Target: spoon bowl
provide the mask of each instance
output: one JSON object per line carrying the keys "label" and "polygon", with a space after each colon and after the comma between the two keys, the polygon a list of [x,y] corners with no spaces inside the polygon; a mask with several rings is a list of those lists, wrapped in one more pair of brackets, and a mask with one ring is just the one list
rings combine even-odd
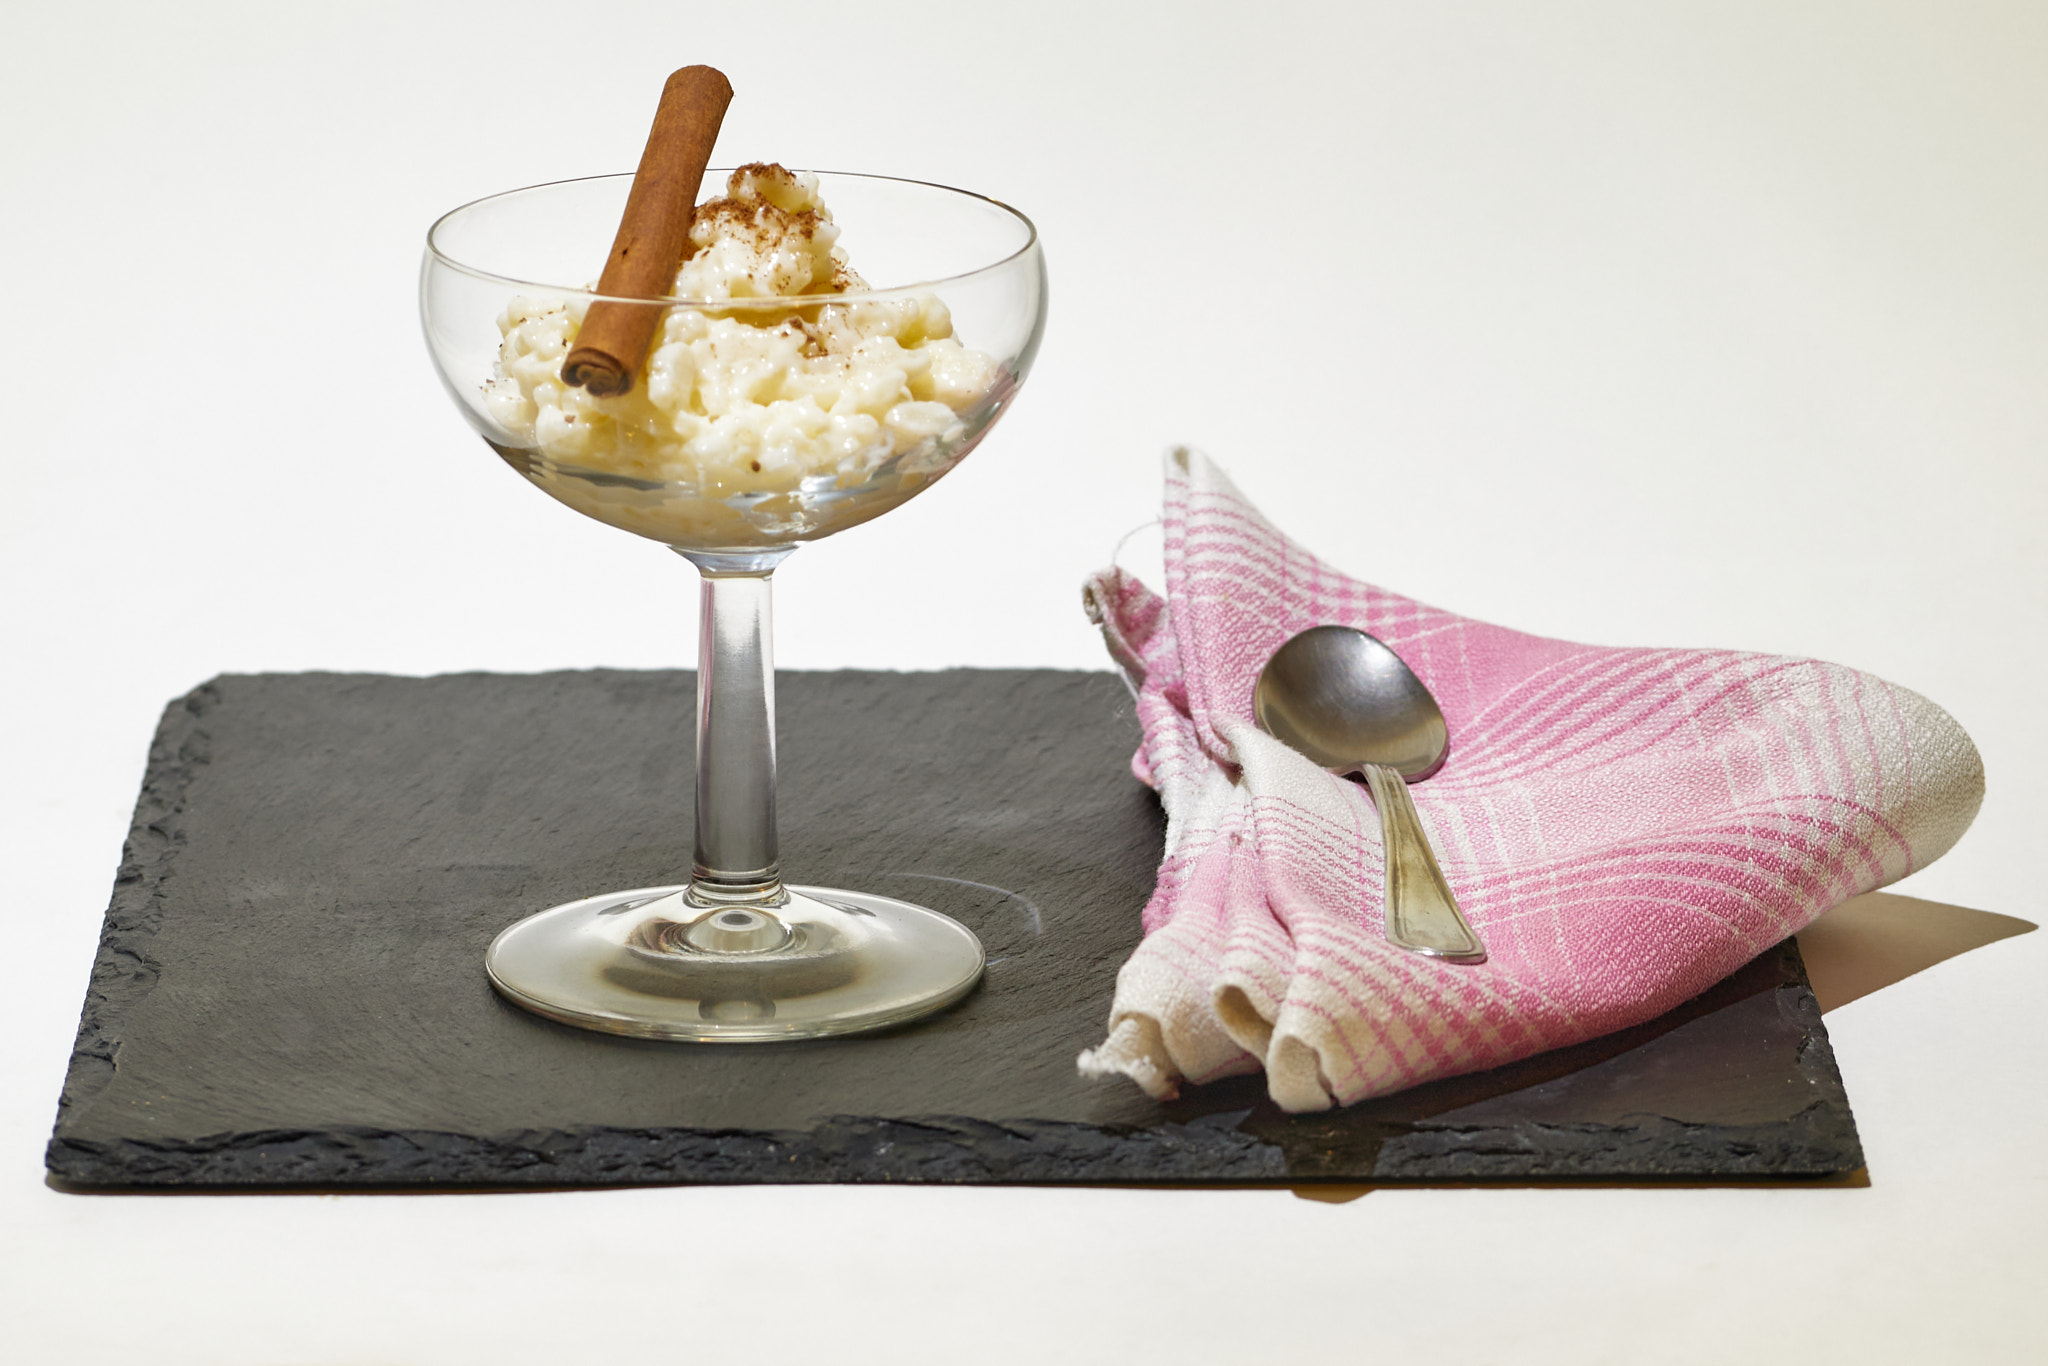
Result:
{"label": "spoon bowl", "polygon": [[1393,769],[1408,783],[1426,779],[1440,769],[1448,752],[1448,727],[1432,694],[1394,652],[1375,637],[1347,626],[1317,626],[1291,637],[1269,660],[1256,685],[1255,708],[1261,728],[1323,767],[1347,771],[1372,763]]}

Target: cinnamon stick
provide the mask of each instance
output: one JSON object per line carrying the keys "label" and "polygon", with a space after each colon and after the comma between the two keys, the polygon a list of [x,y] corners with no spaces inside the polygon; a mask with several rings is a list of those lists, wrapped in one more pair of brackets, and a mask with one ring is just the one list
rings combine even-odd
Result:
{"label": "cinnamon stick", "polygon": [[662,304],[620,302],[626,298],[659,299],[669,295],[686,249],[697,195],[723,116],[734,93],[726,77],[714,68],[699,65],[682,68],[669,76],[597,291],[608,298],[593,300],[561,372],[563,381],[601,398],[629,392],[644,362],[664,311]]}

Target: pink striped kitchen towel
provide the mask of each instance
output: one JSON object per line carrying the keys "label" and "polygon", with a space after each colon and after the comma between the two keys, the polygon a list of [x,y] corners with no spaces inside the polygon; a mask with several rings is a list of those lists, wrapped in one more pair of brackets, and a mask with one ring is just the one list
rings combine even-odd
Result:
{"label": "pink striped kitchen towel", "polygon": [[[1168,817],[1165,859],[1142,921],[1146,937],[1119,973],[1106,1041],[1079,1059],[1084,1073],[1126,1075],[1154,1095],[1263,1066],[1272,1098],[1288,1111],[1314,1111],[1522,1058],[1648,1020],[1696,995],[1839,902],[1902,877],[1949,849],[1971,822],[1982,798],[1982,763],[1963,729],[1926,699],[1864,673],[1810,660],[1711,650],[1595,648],[1532,636],[1456,616],[1341,575],[1286,539],[1199,453],[1169,455],[1166,500],[1167,599],[1115,568],[1089,581],[1086,602],[1135,692],[1144,736],[1133,769],[1159,791]],[[1380,825],[1364,786],[1325,772],[1256,729],[1250,698],[1263,662],[1291,634],[1324,622],[1363,628],[1390,645],[1433,691],[1448,721],[1452,750],[1439,774],[1410,788],[1452,888],[1490,952],[1483,965],[1454,965],[1397,950],[1383,938]]]}

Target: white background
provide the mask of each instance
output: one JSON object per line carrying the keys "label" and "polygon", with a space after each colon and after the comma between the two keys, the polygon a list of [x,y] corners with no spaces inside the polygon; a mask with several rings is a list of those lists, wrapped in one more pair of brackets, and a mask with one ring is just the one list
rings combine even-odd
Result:
{"label": "white background", "polygon": [[1974,831],[1906,894],[2040,922],[2048,580],[2038,530],[2048,506],[2048,10],[2036,3],[1034,4],[181,3],[2,10],[0,563],[5,985],[0,1007],[0,1338],[31,1362],[502,1363],[615,1360],[1624,1362],[2038,1360],[2040,1331],[2024,1307],[2044,1277],[2042,934],[2005,939],[1841,1007],[1828,1017],[1870,1159],[1867,1189],[1383,1189],[1341,1204],[1274,1190],[704,1189],[491,1196],[79,1197],[45,1187],[40,1159],[147,743],[164,702],[221,671],[675,667],[693,660],[694,585],[667,551],[578,518],[518,482],[463,426],[430,374],[414,312],[424,227],[458,202],[517,185],[632,167],[666,71],[708,61],[737,87],[718,155],[959,183],[1016,203],[1042,227],[1054,290],[1041,364],[1005,425],[943,486],[879,524],[803,551],[778,574],[778,661],[787,667],[1103,666],[1076,590],[1127,530],[1156,514],[1162,448],[1201,445],[1294,537],[1349,571],[1468,615],[1597,643],[1733,646],[1833,658],[1926,692],[1964,722],[1985,754],[1991,792]]}

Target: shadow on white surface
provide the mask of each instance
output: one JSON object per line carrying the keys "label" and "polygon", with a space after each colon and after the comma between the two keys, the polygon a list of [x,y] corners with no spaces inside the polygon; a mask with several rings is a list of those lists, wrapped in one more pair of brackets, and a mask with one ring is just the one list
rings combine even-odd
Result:
{"label": "shadow on white surface", "polygon": [[1796,935],[1813,990],[1824,1014],[1952,958],[2039,927],[2020,918],[1883,892],[1873,892],[1852,899],[1830,911]]}

